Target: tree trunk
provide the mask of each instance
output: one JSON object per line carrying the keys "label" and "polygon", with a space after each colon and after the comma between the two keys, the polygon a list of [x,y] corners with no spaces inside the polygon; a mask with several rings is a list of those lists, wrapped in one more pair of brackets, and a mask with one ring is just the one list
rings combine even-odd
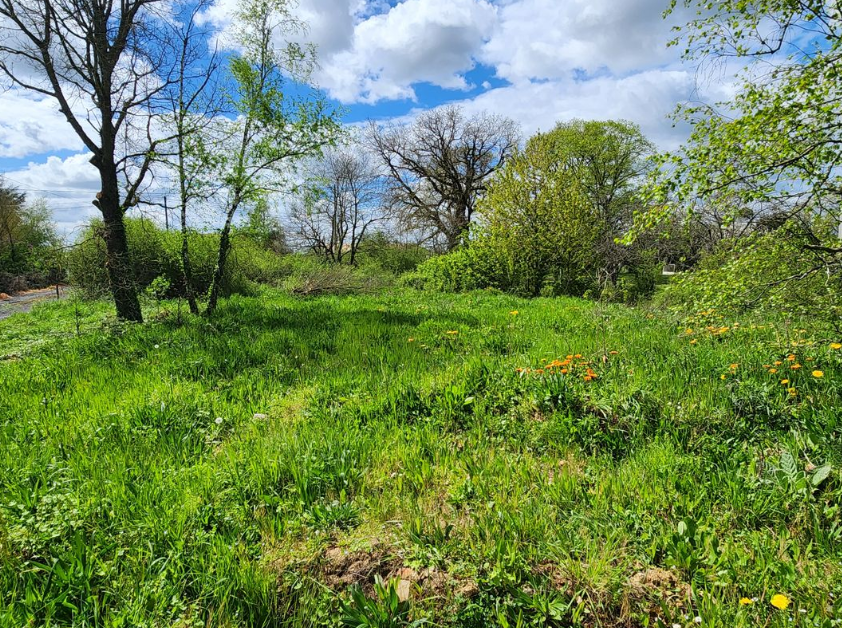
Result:
{"label": "tree trunk", "polygon": [[103,217],[106,251],[106,266],[118,318],[126,321],[143,322],[142,314],[136,288],[131,264],[123,215],[119,199],[119,189],[116,172],[108,172],[105,168],[100,168],[102,189],[99,207]]}
{"label": "tree trunk", "polygon": [[233,209],[229,210],[224,226],[221,233],[217,260],[210,290],[208,303],[205,314],[209,316],[212,315],[216,308],[220,294],[222,281],[224,276],[225,268],[230,247],[230,232],[233,219],[238,203],[234,203]]}
{"label": "tree trunk", "polygon": [[[192,267],[190,262],[187,221],[186,216],[186,203],[183,199],[181,205],[181,250],[182,278],[184,285],[185,296],[189,306],[190,312],[195,315],[199,315],[199,310],[193,286]],[[182,191],[182,200],[184,196]]]}

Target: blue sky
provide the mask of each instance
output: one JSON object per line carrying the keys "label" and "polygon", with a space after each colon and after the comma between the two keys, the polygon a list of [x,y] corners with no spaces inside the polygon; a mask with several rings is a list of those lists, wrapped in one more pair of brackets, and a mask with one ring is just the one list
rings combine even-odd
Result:
{"label": "blue sky", "polygon": [[[574,118],[634,120],[660,148],[674,148],[688,135],[686,126],[674,126],[668,116],[678,103],[692,100],[722,101],[732,94],[732,79],[722,74],[699,84],[695,68],[682,63],[675,48],[666,47],[672,24],[689,16],[679,12],[670,24],[661,18],[669,0],[299,0],[298,15],[309,24],[307,39],[318,46],[319,66],[314,77],[320,87],[347,112],[346,122],[411,117],[415,112],[447,103],[461,104],[468,113],[486,111],[511,117],[521,124],[525,136],[551,128],[557,122]],[[96,173],[88,163],[81,143],[50,101],[17,90],[0,91],[0,174],[32,195],[47,198],[64,233],[71,233],[96,213],[89,200],[98,188]],[[205,18],[221,30],[227,29],[236,0],[217,0]]]}

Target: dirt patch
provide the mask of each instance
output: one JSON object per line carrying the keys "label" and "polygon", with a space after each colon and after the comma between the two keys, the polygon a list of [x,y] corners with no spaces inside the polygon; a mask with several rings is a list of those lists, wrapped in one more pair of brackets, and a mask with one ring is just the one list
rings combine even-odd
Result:
{"label": "dirt patch", "polygon": [[690,605],[692,592],[690,585],[682,581],[676,572],[656,567],[652,567],[635,573],[628,581],[624,603],[625,611],[633,608],[646,611],[653,616],[661,612],[661,604],[678,609],[686,608]]}
{"label": "dirt patch", "polygon": [[386,582],[395,580],[398,594],[402,600],[414,598],[446,597],[447,593],[453,590],[453,580],[447,573],[434,568],[416,570],[404,565],[400,556],[389,548],[381,545],[367,550],[349,551],[340,547],[331,547],[326,550],[320,559],[317,577],[329,587],[336,590],[359,585],[367,595],[372,594],[377,575]]}

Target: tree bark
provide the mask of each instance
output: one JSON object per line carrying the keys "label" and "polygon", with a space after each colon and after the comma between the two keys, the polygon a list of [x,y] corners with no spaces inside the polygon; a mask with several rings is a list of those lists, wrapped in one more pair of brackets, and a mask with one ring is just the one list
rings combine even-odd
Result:
{"label": "tree bark", "polygon": [[109,280],[118,318],[126,321],[143,322],[141,309],[134,280],[122,210],[119,198],[119,189],[116,171],[112,172],[106,167],[100,166],[102,189],[99,207],[103,217],[106,252],[106,264]]}
{"label": "tree bark", "polygon": [[237,201],[233,205],[233,210],[229,210],[224,226],[221,233],[217,260],[210,290],[209,298],[205,313],[208,316],[212,315],[216,308],[221,290],[221,285],[224,275],[228,254],[230,250],[230,233],[234,215],[239,204]]}

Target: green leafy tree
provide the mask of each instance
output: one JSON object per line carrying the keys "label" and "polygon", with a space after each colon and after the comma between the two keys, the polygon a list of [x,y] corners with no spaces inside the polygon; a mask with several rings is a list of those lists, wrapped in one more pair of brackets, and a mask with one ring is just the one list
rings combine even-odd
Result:
{"label": "green leafy tree", "polygon": [[490,185],[478,208],[482,221],[481,231],[471,247],[475,249],[473,258],[485,260],[485,268],[478,269],[501,289],[532,296],[543,292],[580,295],[594,286],[596,278],[595,247],[601,231],[594,228],[599,216],[574,168],[559,157],[558,146],[565,133],[563,128],[549,133],[536,135],[529,140],[524,150],[518,152],[510,159]]}
{"label": "green leafy tree", "polygon": [[[234,121],[221,123],[224,136],[219,138],[220,177],[226,189],[225,220],[221,233],[216,267],[210,289],[206,313],[211,314],[216,308],[228,259],[233,221],[240,207],[262,203],[267,195],[283,187],[284,168],[303,158],[320,153],[323,148],[335,142],[342,131],[337,114],[318,91],[305,88],[315,60],[315,49],[288,42],[283,48],[276,48],[272,40],[278,35],[289,36],[305,27],[293,14],[290,0],[244,0],[237,13],[238,37],[242,50],[231,62],[232,83],[229,99],[237,116]],[[295,91],[302,95],[295,98],[284,92],[291,79],[296,81]]]}
{"label": "green leafy tree", "polygon": [[[649,202],[639,214],[629,239],[679,214],[693,213],[699,205],[724,194],[730,199],[729,212],[721,218],[726,223],[775,213],[798,218],[808,230],[814,216],[829,217],[839,222],[842,187],[839,165],[842,155],[842,36],[839,3],[819,1],[765,0],[759,2],[686,0],[682,4],[698,9],[696,17],[680,30],[674,44],[684,43],[684,59],[702,62],[735,59],[746,66],[734,101],[714,106],[703,105],[682,107],[675,114],[694,125],[690,139],[679,151],[663,155],[649,189]],[[836,239],[827,243],[815,232],[803,249],[823,252],[829,262],[838,264],[842,249]],[[677,0],[673,1],[668,13],[676,10]]]}
{"label": "green leafy tree", "polygon": [[581,190],[590,205],[595,217],[594,228],[599,231],[596,247],[599,260],[600,284],[615,286],[622,270],[639,266],[641,261],[641,247],[624,246],[615,242],[630,229],[638,198],[639,189],[650,166],[650,158],[655,152],[655,147],[643,134],[638,126],[628,121],[574,121],[559,124],[548,137],[549,149],[578,182]]}

